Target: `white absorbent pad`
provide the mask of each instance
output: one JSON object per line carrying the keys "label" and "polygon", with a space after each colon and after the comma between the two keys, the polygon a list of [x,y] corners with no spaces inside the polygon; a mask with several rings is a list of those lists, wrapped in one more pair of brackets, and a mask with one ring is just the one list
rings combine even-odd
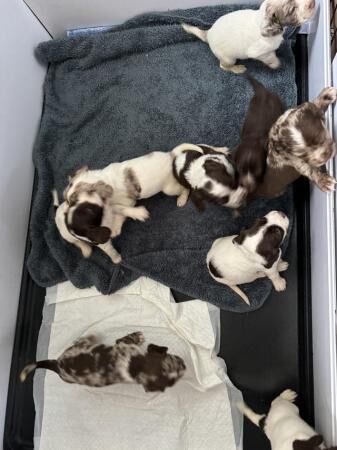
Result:
{"label": "white absorbent pad", "polygon": [[48,450],[236,450],[241,448],[242,432],[242,418],[235,406],[242,396],[227,377],[225,363],[217,356],[219,337],[219,310],[199,300],[176,304],[168,288],[150,279],[142,277],[123,289],[109,296],[103,296],[94,288],[79,290],[67,282],[48,290],[38,345],[37,359],[55,359],[79,337],[91,334],[99,334],[105,343],[113,344],[115,340],[135,331],[142,331],[146,340],[144,347],[150,343],[169,347],[169,352],[183,357],[187,368],[184,377],[163,393],[146,393],[141,385],[118,384],[101,388],[95,388],[65,383],[53,371],[36,370],[34,385],[34,396],[36,408],[35,449]]}

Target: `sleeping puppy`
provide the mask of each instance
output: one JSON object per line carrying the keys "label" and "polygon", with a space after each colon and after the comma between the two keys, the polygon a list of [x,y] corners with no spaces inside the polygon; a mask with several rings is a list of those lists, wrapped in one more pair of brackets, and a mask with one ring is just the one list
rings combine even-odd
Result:
{"label": "sleeping puppy", "polygon": [[267,415],[261,415],[256,413],[243,402],[238,404],[238,408],[246,417],[263,431],[270,441],[272,450],[317,450],[321,449],[332,450],[337,450],[337,447],[330,447],[328,448],[324,445],[322,436],[320,435],[300,417],[298,408],[294,404],[297,394],[293,391],[289,389],[281,393],[271,404],[270,410]]}
{"label": "sleeping puppy", "polygon": [[279,96],[268,90],[260,83],[252,77],[247,76],[254,90],[254,95],[249,104],[241,134],[241,140],[239,145],[233,153],[233,159],[239,184],[245,188],[249,194],[255,191],[258,184],[262,183],[266,170],[267,148],[269,132],[272,126],[283,113],[284,109],[282,102]]}
{"label": "sleeping puppy", "polygon": [[239,235],[230,236],[218,239],[213,244],[207,255],[207,265],[210,275],[218,282],[227,285],[243,299],[248,304],[250,304],[248,297],[245,294],[237,285],[252,282],[259,278],[267,277],[272,281],[274,288],[278,291],[283,291],[286,287],[286,280],[281,277],[279,272],[284,271],[288,268],[288,263],[281,259],[282,253],[280,247],[287,233],[289,224],[289,220],[283,212],[276,211],[272,211],[262,218],[258,219],[252,227],[241,231]]}
{"label": "sleeping puppy", "polygon": [[186,188],[190,193],[191,199],[199,210],[204,210],[204,202],[209,201],[224,206],[235,209],[240,207],[244,202],[247,192],[245,188],[238,186],[233,165],[230,160],[228,148],[224,147],[213,147],[205,145],[182,144],[174,149],[172,152],[175,157],[173,164],[173,172],[178,182]]}
{"label": "sleeping puppy", "polygon": [[333,191],[336,183],[336,179],[320,169],[336,154],[336,148],[328,129],[325,124],[325,113],[329,105],[336,102],[337,94],[337,88],[330,87],[322,90],[318,97],[312,101],[304,103],[295,108],[287,110],[276,122],[270,130],[268,145],[267,168],[263,183],[258,186],[254,194],[255,197],[273,198],[283,194],[288,185],[302,175],[312,181],[324,192]]}
{"label": "sleeping puppy", "polygon": [[98,197],[96,204],[94,200],[80,202],[78,205],[71,207],[64,201],[60,206],[54,205],[57,207],[55,217],[55,222],[59,232],[63,239],[79,248],[85,258],[91,257],[92,247],[96,246],[106,253],[116,265],[121,262],[121,256],[113,246],[110,239],[118,235],[120,231],[116,227],[121,221],[122,216],[115,215],[104,206]]}
{"label": "sleeping puppy", "polygon": [[298,26],[304,23],[312,16],[315,9],[315,0],[265,0],[261,5],[259,10],[244,9],[227,14],[219,18],[207,32],[193,26],[183,24],[184,31],[193,34],[208,44],[214,55],[219,59],[221,69],[235,73],[243,73],[247,68],[242,65],[236,65],[236,59],[243,59],[252,58],[262,62],[272,69],[277,69],[281,64],[275,52],[283,41],[283,33],[286,26]]}
{"label": "sleeping puppy", "polygon": [[151,197],[161,192],[171,196],[177,196],[177,206],[184,206],[188,198],[188,191],[178,183],[173,174],[172,166],[173,156],[171,152],[153,152],[144,156],[118,163],[113,163],[100,170],[89,170],[85,167],[77,171],[75,175],[71,178],[64,192],[64,199],[71,206],[76,206],[82,201],[80,195],[90,196],[91,198],[100,199],[105,208],[111,209],[113,213],[123,217],[116,226],[115,236],[121,228],[124,220],[128,217],[136,220],[145,221],[150,215],[144,207],[134,207],[137,200]]}
{"label": "sleeping puppy", "polygon": [[68,383],[74,383],[94,387],[102,387],[118,383],[126,383],[141,384],[146,392],[164,392],[166,388],[174,385],[184,374],[186,367],[183,360],[178,356],[167,353],[168,348],[149,344],[145,353],[140,346],[145,342],[142,332],[134,332],[116,341],[115,345],[109,346],[102,344],[96,336],[90,336],[81,338],[73,345],[64,351],[62,355],[56,360],[44,360],[26,366],[20,374],[20,379],[22,383],[32,371],[38,368],[48,369],[57,373],[62,380]]}

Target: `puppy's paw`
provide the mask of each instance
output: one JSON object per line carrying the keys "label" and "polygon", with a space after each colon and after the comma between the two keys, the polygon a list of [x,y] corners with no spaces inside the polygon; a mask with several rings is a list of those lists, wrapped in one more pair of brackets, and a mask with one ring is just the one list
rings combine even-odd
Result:
{"label": "puppy's paw", "polygon": [[179,196],[177,199],[177,205],[178,207],[182,207],[186,205],[188,198],[188,197],[183,196]]}
{"label": "puppy's paw", "polygon": [[280,292],[285,290],[286,288],[286,280],[284,278],[280,277],[273,280],[273,285],[276,291]]}
{"label": "puppy's paw", "polygon": [[150,216],[150,214],[148,210],[145,207],[141,206],[139,207],[134,208],[134,214],[133,212],[132,217],[134,220],[138,220],[143,222],[147,220]]}
{"label": "puppy's paw", "polygon": [[337,99],[337,88],[335,87],[328,87],[324,89],[323,89],[319,97],[321,97],[323,101],[330,104],[331,103],[335,103]]}
{"label": "puppy's paw", "polygon": [[281,62],[279,58],[276,57],[276,58],[271,61],[268,65],[271,69],[277,69],[281,66]]}
{"label": "puppy's paw", "polygon": [[236,74],[241,74],[245,72],[246,72],[247,69],[246,66],[242,65],[236,65],[232,66],[230,69],[226,69]]}
{"label": "puppy's paw", "polygon": [[336,179],[327,173],[319,173],[319,174],[316,178],[316,182],[319,188],[324,192],[331,192],[335,190],[335,186],[337,182]]}
{"label": "puppy's paw", "polygon": [[122,260],[122,258],[120,254],[116,252],[115,254],[111,255],[111,258],[114,264],[120,264]]}
{"label": "puppy's paw", "polygon": [[288,390],[283,391],[280,395],[281,398],[288,401],[292,403],[296,400],[297,396],[297,393],[294,391],[290,389],[286,389]]}
{"label": "puppy's paw", "polygon": [[282,272],[287,270],[289,266],[289,263],[285,261],[281,260],[280,260],[278,264],[277,268],[279,272]]}

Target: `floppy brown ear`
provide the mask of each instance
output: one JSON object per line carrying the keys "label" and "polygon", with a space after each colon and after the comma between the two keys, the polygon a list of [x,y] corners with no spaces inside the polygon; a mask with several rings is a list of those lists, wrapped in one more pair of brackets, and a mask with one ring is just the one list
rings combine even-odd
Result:
{"label": "floppy brown ear", "polygon": [[282,33],[283,29],[283,28],[278,19],[273,6],[270,5],[266,7],[264,16],[261,27],[261,32],[262,36],[267,37],[271,37]]}
{"label": "floppy brown ear", "polygon": [[154,344],[149,344],[147,348],[147,352],[150,353],[156,353],[161,354],[163,355],[167,353],[168,349],[168,347],[160,346],[158,346]]}
{"label": "floppy brown ear", "polygon": [[320,435],[316,435],[311,438],[307,440],[295,440],[293,444],[293,449],[296,450],[319,450],[319,446],[323,443],[323,437]]}
{"label": "floppy brown ear", "polygon": [[205,209],[204,200],[202,196],[197,192],[193,190],[191,190],[190,197],[196,208],[201,212],[203,212]]}
{"label": "floppy brown ear", "polygon": [[109,241],[111,234],[111,230],[107,227],[95,227],[89,229],[87,235],[88,238],[94,242],[98,243],[99,244],[103,244]]}

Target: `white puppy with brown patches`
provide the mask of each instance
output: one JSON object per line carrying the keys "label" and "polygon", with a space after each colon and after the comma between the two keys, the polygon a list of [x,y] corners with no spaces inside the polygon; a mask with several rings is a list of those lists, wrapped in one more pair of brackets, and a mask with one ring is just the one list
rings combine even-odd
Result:
{"label": "white puppy with brown patches", "polygon": [[298,395],[294,391],[287,389],[274,399],[269,410],[268,414],[257,414],[243,402],[238,404],[238,408],[246,417],[263,431],[270,441],[272,450],[317,450],[321,449],[332,450],[336,450],[337,447],[331,447],[327,448],[324,444],[322,436],[320,435],[300,417],[298,407],[293,403]]}
{"label": "white puppy with brown patches", "polygon": [[239,74],[246,70],[245,65],[236,65],[236,60],[251,58],[261,61],[272,69],[277,69],[281,64],[275,52],[283,41],[283,33],[286,26],[298,26],[304,23],[312,16],[315,9],[315,0],[265,0],[258,10],[246,9],[238,10],[220,17],[209,30],[202,30],[194,26],[183,24],[184,31],[193,34],[208,44],[211,50],[220,62],[220,67],[224,70]]}
{"label": "white puppy with brown patches", "polygon": [[237,285],[252,282],[259,278],[267,277],[272,281],[274,288],[278,291],[283,291],[286,287],[286,280],[280,276],[279,272],[286,271],[289,264],[281,259],[282,253],[280,247],[287,233],[289,225],[289,219],[283,212],[277,211],[272,211],[262,218],[258,219],[251,228],[242,230],[240,234],[217,239],[213,244],[207,256],[207,264],[210,275],[218,282],[227,285],[243,299],[248,304],[250,304],[248,297]]}
{"label": "white puppy with brown patches", "polygon": [[91,245],[96,245],[109,255],[114,263],[121,262],[121,257],[112,245],[110,239],[118,236],[121,232],[124,221],[128,218],[144,221],[149,217],[149,213],[144,206],[135,207],[137,199],[146,199],[161,192],[171,196],[177,196],[177,206],[185,206],[190,192],[174,178],[172,165],[174,156],[172,152],[153,152],[144,156],[119,163],[113,163],[100,170],[90,170],[86,167],[80,169],[69,179],[69,183],[64,192],[65,203],[58,210],[56,216],[56,224],[61,234],[64,239],[80,248],[84,257],[91,256]]}

